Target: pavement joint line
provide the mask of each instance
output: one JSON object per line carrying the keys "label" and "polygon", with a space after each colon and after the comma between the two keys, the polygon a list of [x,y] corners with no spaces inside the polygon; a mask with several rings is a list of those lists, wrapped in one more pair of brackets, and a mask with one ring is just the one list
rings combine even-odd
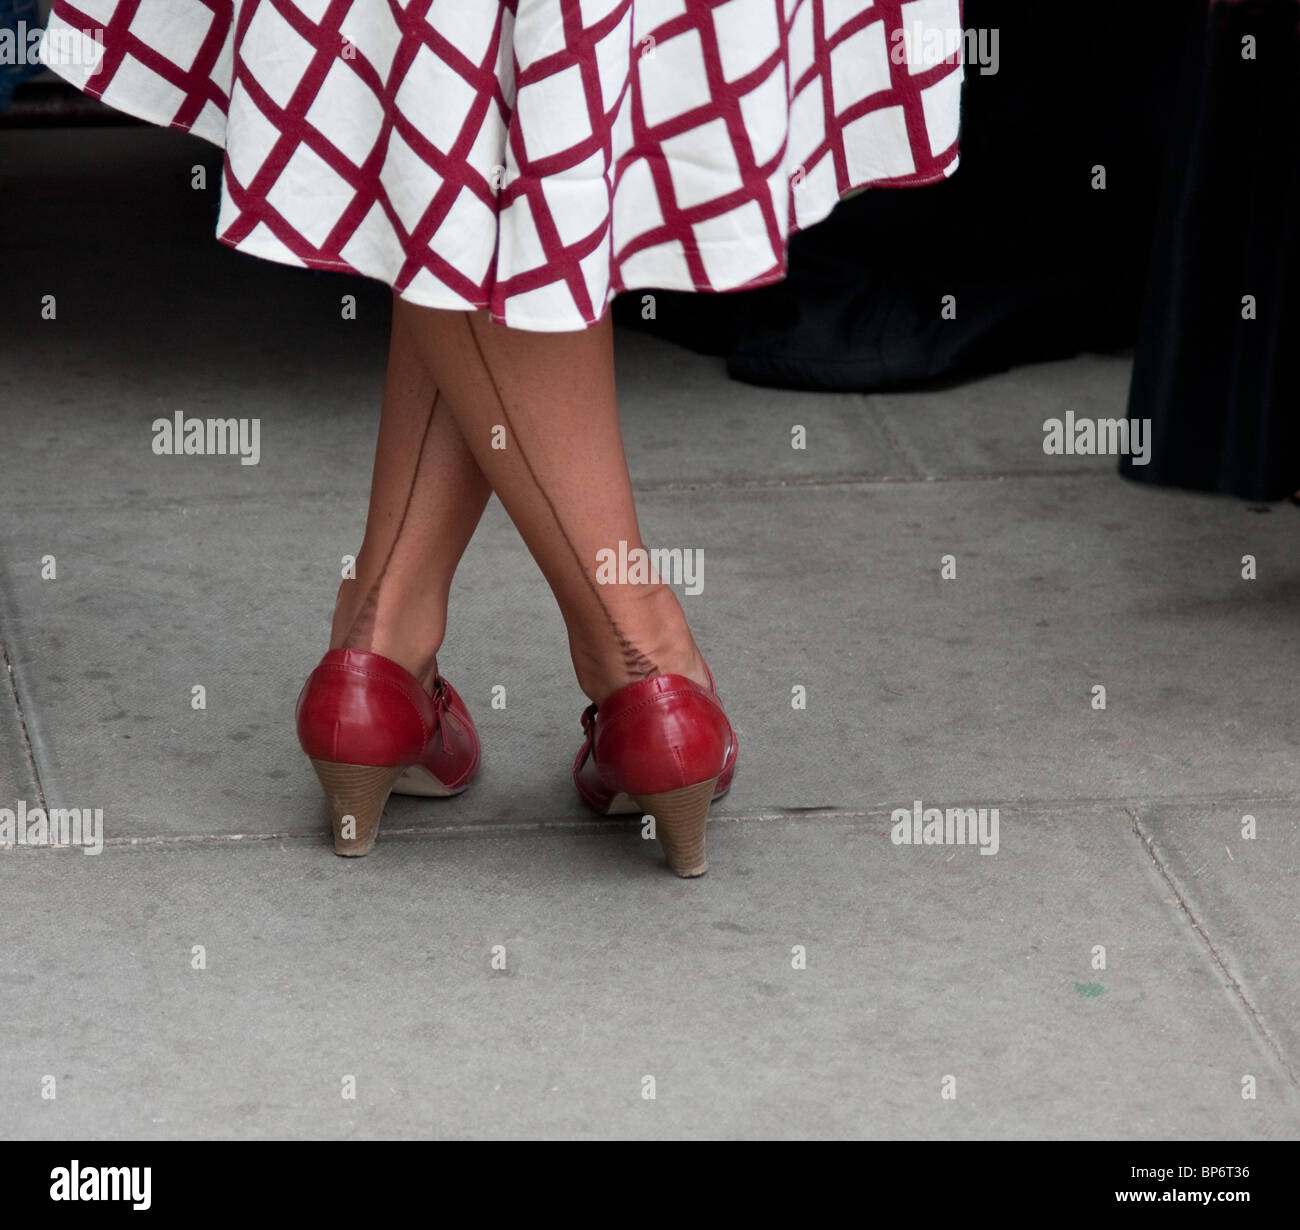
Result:
{"label": "pavement joint line", "polygon": [[[636,494],[698,490],[717,491],[775,490],[788,489],[812,490],[837,488],[971,483],[1042,479],[1087,478],[1110,481],[1116,477],[1110,469],[1103,471],[1094,466],[1078,466],[1045,472],[1040,470],[1005,471],[954,475],[849,475],[769,477],[633,481]],[[185,498],[134,499],[132,508],[156,513],[167,509],[227,505],[231,502],[229,493]],[[45,509],[81,512],[101,508],[121,508],[120,500],[103,499],[72,503],[55,500],[42,502]],[[295,499],[329,499],[338,497],[340,489],[336,486],[326,489],[306,489],[292,493]],[[240,494],[239,506],[283,506],[283,497],[261,497]],[[365,489],[359,486],[355,490],[359,499],[365,496]],[[16,541],[10,535],[5,540]]]}
{"label": "pavement joint line", "polygon": [[[499,823],[487,822],[430,826],[381,826],[381,838],[434,838],[446,835],[501,836],[558,831],[575,835],[622,832],[641,824],[641,816],[629,814],[620,816],[575,820],[560,817],[537,820]],[[328,831],[323,827],[318,833],[251,833],[159,834],[104,839],[104,849],[143,850],[182,846],[213,845],[241,842],[255,844],[269,842],[328,843]],[[806,819],[810,809],[793,809],[790,813],[775,811],[755,816],[713,816],[710,823],[753,822],[787,819]],[[814,818],[853,822],[871,818],[865,813],[828,811]],[[0,853],[21,852],[34,855],[36,850],[70,850],[74,847],[19,847],[0,845]]]}
{"label": "pavement joint line", "polygon": [[868,395],[861,395],[869,414],[900,462],[906,467],[912,476],[921,477],[922,473],[914,459],[906,452],[883,411]]}
{"label": "pavement joint line", "polygon": [[1215,964],[1226,979],[1256,1030],[1276,1059],[1294,1087],[1300,1088],[1300,1079],[1288,1058],[1285,1049],[1273,1035],[1263,1015],[1253,1002],[1243,986],[1230,970],[1225,957],[1191,908],[1173,874],[1159,856],[1153,836],[1143,827],[1138,813],[1130,808],[1125,808],[1132,831],[1146,850],[1159,874],[1172,892],[1179,907],[1187,918],[1192,928],[1201,939]]}
{"label": "pavement joint line", "polygon": [[[44,788],[31,739],[25,712],[18,687],[12,660],[7,642],[0,635],[0,661],[3,665],[23,747],[24,756],[36,793],[39,807],[45,810],[47,803]],[[13,591],[6,572],[0,570],[0,594],[7,594]],[[5,609],[4,626],[11,627],[16,623],[10,617],[11,612]],[[4,604],[0,595],[0,605]]]}
{"label": "pavement joint line", "polygon": [[[621,832],[642,822],[636,814],[579,819],[557,815],[537,820],[404,826],[383,826],[381,830],[383,837],[434,838],[446,835],[496,836],[557,831],[572,834]],[[1013,815],[1040,818],[1071,810],[1113,812],[1126,816],[1132,829],[1136,816],[1135,807],[1245,803],[1251,805],[1274,802],[1300,805],[1300,795],[1272,796],[1216,796],[1212,799],[1195,796],[1148,797],[1140,800],[1096,798],[1044,800],[992,804]],[[319,843],[329,839],[325,828],[315,833],[272,832],[155,834],[104,838],[104,849],[144,850],[170,847],[245,842],[252,844],[270,842]],[[888,822],[895,808],[901,806],[897,801],[870,805],[865,809],[822,807],[764,808],[742,814],[719,814],[710,817],[710,824],[756,823],[805,820],[847,823]],[[0,853],[62,849],[66,847],[15,847],[0,844]],[[962,807],[985,805],[963,802]]]}

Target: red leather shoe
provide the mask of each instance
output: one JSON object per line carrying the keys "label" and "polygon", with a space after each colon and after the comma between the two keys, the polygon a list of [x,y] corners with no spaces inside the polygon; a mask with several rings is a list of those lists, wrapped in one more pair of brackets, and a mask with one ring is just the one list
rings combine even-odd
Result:
{"label": "red leather shoe", "polygon": [[370,652],[338,649],[327,652],[304,685],[296,706],[298,737],[323,786],[331,812],[336,854],[347,856],[367,855],[374,846],[383,809],[390,792],[439,797],[457,795],[469,785],[479,768],[480,746],[476,728],[460,696],[439,674],[428,693],[414,676],[388,658]]}
{"label": "red leather shoe", "polygon": [[686,878],[706,873],[705,833],[709,804],[731,787],[739,744],[716,692],[680,675],[661,675],[619,688],[599,706],[591,704],[581,717],[586,737],[573,766],[574,782],[584,801],[603,816],[638,812],[654,816],[655,831],[674,873]]}

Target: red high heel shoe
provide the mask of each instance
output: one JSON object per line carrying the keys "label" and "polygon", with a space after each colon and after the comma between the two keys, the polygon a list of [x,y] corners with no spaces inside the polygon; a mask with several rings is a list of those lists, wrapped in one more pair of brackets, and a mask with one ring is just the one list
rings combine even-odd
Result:
{"label": "red high heel shoe", "polygon": [[709,804],[729,789],[735,770],[739,742],[716,693],[680,675],[660,675],[619,688],[599,706],[591,704],[581,717],[586,737],[573,766],[574,783],[585,802],[602,815],[639,813],[654,815],[656,834],[674,873],[685,878],[706,873],[705,833]]}
{"label": "red high heel shoe", "polygon": [[455,795],[467,788],[479,768],[480,746],[476,728],[460,696],[441,676],[436,674],[432,692],[426,692],[416,678],[390,659],[368,651],[331,649],[308,678],[297,701],[296,714],[299,742],[310,759],[325,792],[331,813],[336,854],[353,857],[368,854],[374,846],[383,809],[390,792],[439,797]]}

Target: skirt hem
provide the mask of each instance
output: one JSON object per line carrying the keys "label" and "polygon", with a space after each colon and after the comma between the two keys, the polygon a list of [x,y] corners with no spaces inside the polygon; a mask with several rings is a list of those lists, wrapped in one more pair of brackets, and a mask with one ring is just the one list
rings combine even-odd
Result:
{"label": "skirt hem", "polygon": [[[490,297],[467,299],[446,287],[443,294],[432,296],[410,287],[397,290],[395,274],[327,258],[300,258],[287,252],[277,244],[260,244],[253,239],[254,233],[238,242],[230,242],[217,233],[216,239],[232,250],[291,267],[358,276],[379,281],[389,286],[397,296],[414,305],[439,310],[486,311],[493,323],[530,332],[577,332],[570,320],[556,321],[555,317],[521,317],[515,310],[509,317],[494,308]],[[692,279],[663,278],[652,281],[638,280],[612,288],[599,313],[592,319],[583,318],[582,328],[590,328],[602,322],[614,298],[621,294],[655,290],[707,294],[734,294],[776,284],[788,277],[788,263],[784,261],[771,271],[732,285],[700,285]],[[912,188],[942,182],[955,171],[960,160],[956,154],[943,171],[932,175],[868,181],[850,189],[850,193],[870,188]],[[784,237],[788,238],[825,220],[843,198],[839,198],[801,224],[791,224]],[[694,249],[699,253],[751,246],[742,242],[731,245],[713,245]]]}

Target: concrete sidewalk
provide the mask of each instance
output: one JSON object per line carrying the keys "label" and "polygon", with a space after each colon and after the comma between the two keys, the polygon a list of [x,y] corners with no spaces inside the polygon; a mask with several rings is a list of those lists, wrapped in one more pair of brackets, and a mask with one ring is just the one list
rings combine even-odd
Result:
{"label": "concrete sidewalk", "polygon": [[[256,262],[214,243],[217,151],[173,132],[123,130],[0,134],[0,408],[5,476],[0,630],[10,681],[0,687],[0,806],[103,808],[104,853],[19,847],[0,851],[0,1134],[25,1137],[957,1137],[1294,1138],[1300,1131],[1300,936],[1296,669],[1300,510],[1136,489],[1115,477],[1113,460],[1044,456],[1042,422],[1053,415],[1122,416],[1129,363],[1103,355],[1026,368],[940,392],[870,397],[784,393],[729,383],[720,364],[634,334],[619,335],[621,407],[648,540],[705,549],[705,586],[683,601],[741,734],[741,772],[710,826],[711,875],[679,882],[632,822],[593,820],[568,780],[585,700],[573,682],[554,600],[495,500],[458,574],[442,665],[478,719],[486,753],[481,781],[457,801],[392,800],[371,858],[335,859],[317,784],[292,732],[295,693],[322,651],[341,558],[359,545],[384,359],[387,291],[375,284]],[[261,420],[260,459],[155,456],[151,423],[179,412]],[[999,808],[998,853],[892,842],[891,812],[926,806]],[[340,319],[342,295],[357,295],[358,319]],[[195,163],[208,167],[208,189],[190,188]],[[790,448],[792,425],[807,427],[807,450]]]}

